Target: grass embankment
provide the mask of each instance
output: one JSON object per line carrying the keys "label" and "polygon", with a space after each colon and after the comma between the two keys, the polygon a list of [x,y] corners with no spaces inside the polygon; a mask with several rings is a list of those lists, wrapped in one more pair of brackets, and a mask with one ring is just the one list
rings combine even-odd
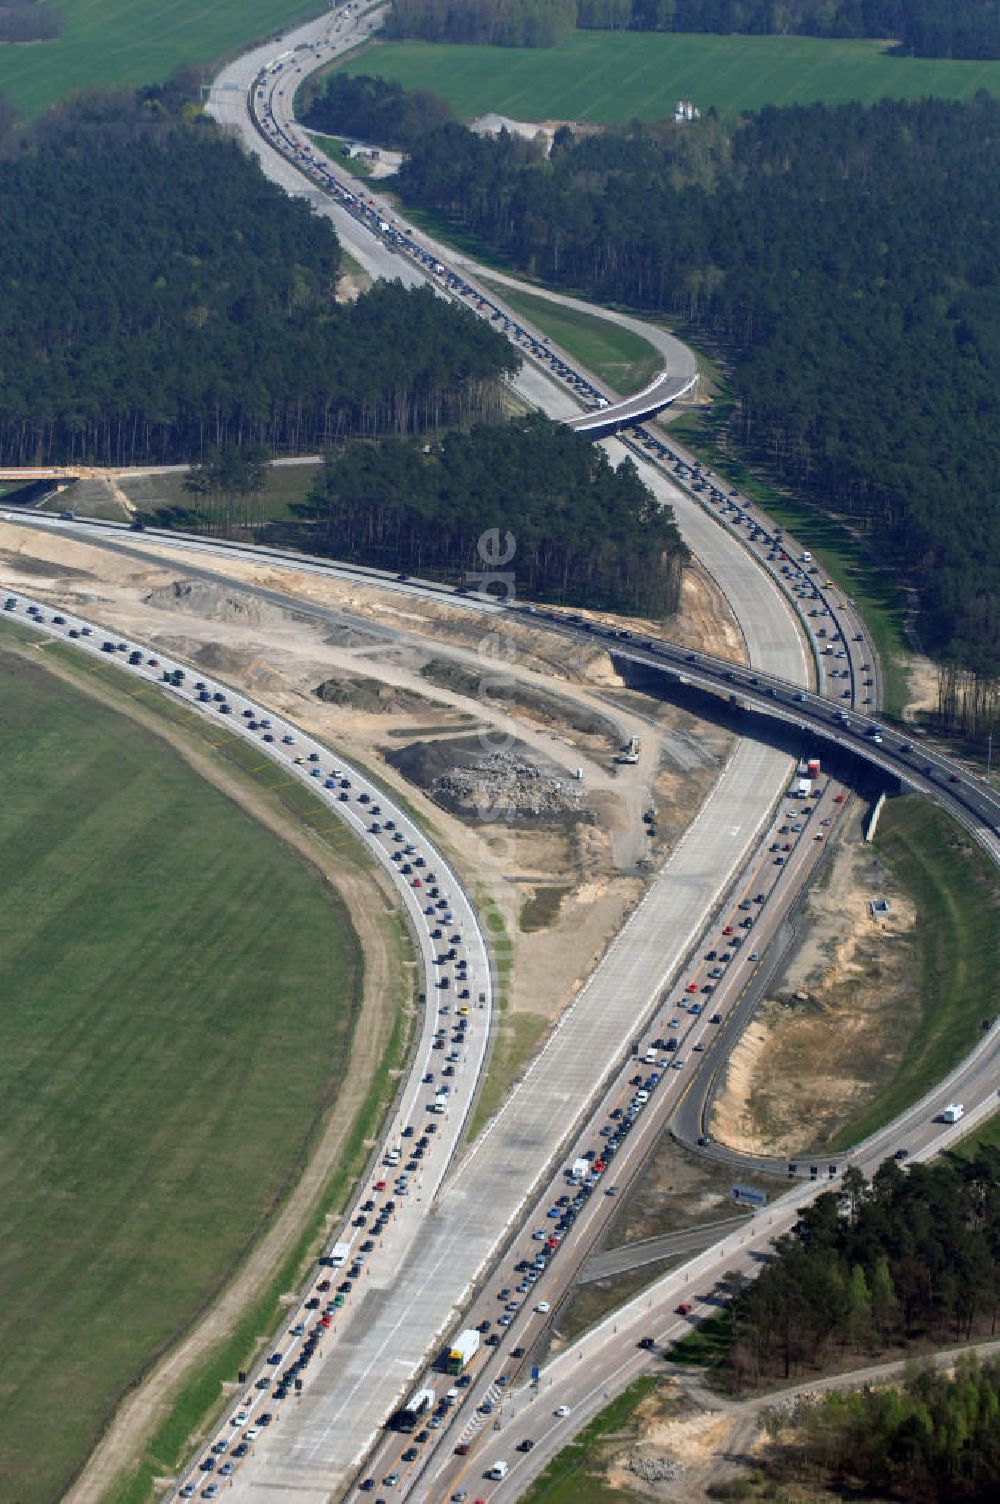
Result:
{"label": "grass embankment", "polygon": [[[6,715],[0,734],[0,763],[6,772],[3,820],[9,850],[3,924],[7,984],[2,1047],[4,1196],[9,1230],[0,1325],[7,1355],[0,1446],[4,1476],[24,1500],[51,1498],[85,1457],[121,1391],[187,1324],[238,1264],[296,1176],[335,1099],[353,1033],[363,960],[344,908],[309,866],[190,769],[157,737],[14,655],[2,655]],[[340,1203],[392,1087],[387,1074],[402,1052],[402,1015],[345,1153],[297,1247],[231,1338],[180,1397],[126,1498],[146,1498],[152,1476],[177,1463],[200,1416],[274,1321],[277,1295],[293,1283],[325,1209]],[[101,689],[160,708],[175,723],[197,718],[149,686],[133,685],[106,666],[51,644],[45,654],[101,680]],[[257,754],[217,728],[199,726],[203,742],[240,749],[230,781],[244,784]],[[298,792],[320,837],[325,810],[303,790],[262,789],[255,769],[254,796],[292,807]],[[11,643],[38,640],[8,627]],[[57,1394],[61,1423],[51,1422]]]}
{"label": "grass embankment", "polygon": [[950,1154],[972,1162],[981,1147],[1000,1150],[1000,1116],[995,1116],[979,1126],[953,1149]]}
{"label": "grass embankment", "polygon": [[555,49],[498,48],[415,42],[385,44],[350,57],[348,71],[377,74],[413,88],[429,89],[446,99],[463,120],[494,111],[525,121],[574,120],[613,124],[672,115],[678,99],[690,99],[703,112],[712,107],[725,114],[775,105],[877,101],[885,97],[971,98],[980,88],[1000,95],[1000,63],[892,57],[883,42],[772,36],[763,37],[578,31]]}
{"label": "grass embankment", "polygon": [[52,43],[0,47],[0,91],[26,116],[36,115],[56,101],[79,90],[116,85],[135,86],[165,80],[179,65],[200,66],[237,54],[254,41],[273,35],[281,28],[319,13],[323,8],[314,0],[217,0],[209,6],[201,0],[129,0],[59,0],[66,23],[61,37]]}
{"label": "grass embankment", "polygon": [[702,1320],[693,1330],[671,1345],[666,1354],[668,1360],[685,1366],[712,1369],[721,1367],[727,1362],[731,1345],[732,1331],[732,1321],[728,1312],[718,1312]]}
{"label": "grass embankment", "polygon": [[495,901],[484,888],[480,888],[476,895],[476,906],[483,923],[490,949],[494,979],[494,1037],[485,1075],[469,1121],[467,1142],[474,1140],[501,1105],[513,1081],[521,1075],[524,1067],[535,1051],[548,1026],[548,1020],[541,1015],[528,1012],[511,1013],[509,1002],[509,990],[513,964],[513,949],[504,919]]}
{"label": "grass embankment", "polygon": [[468,1139],[473,1140],[499,1109],[513,1081],[521,1075],[527,1062],[535,1052],[548,1026],[548,1020],[542,1015],[525,1012],[512,1013],[505,1011],[499,1014],[490,1061],[469,1126]]}
{"label": "grass embankment", "polygon": [[886,1089],[857,1117],[849,1120],[829,1145],[830,1151],[848,1148],[887,1123],[945,1076],[980,1039],[982,1020],[995,1012],[1000,900],[995,868],[966,834],[939,809],[914,795],[886,803],[875,841],[875,850],[915,901],[917,912],[916,947],[920,1012],[899,1067]]}
{"label": "grass embankment", "polygon": [[644,1376],[633,1383],[604,1409],[565,1447],[561,1450],[522,1496],[523,1504],[624,1504],[635,1497],[632,1493],[610,1488],[595,1474],[604,1464],[608,1437],[614,1437],[614,1449],[619,1452],[629,1435],[639,1435],[633,1419],[636,1408],[656,1391],[659,1382],[654,1376]]}
{"label": "grass embankment", "polygon": [[598,377],[623,395],[629,395],[649,384],[662,368],[663,362],[657,350],[642,337],[608,320],[562,305],[542,296],[521,292],[483,278],[484,285],[496,292],[511,309],[531,322]]}
{"label": "grass embankment", "polygon": [[[125,477],[119,484],[140,514],[156,526],[184,526],[206,532],[212,524],[213,514],[203,498],[184,489],[187,471],[158,475]],[[262,494],[247,504],[247,510],[260,522],[301,520],[295,509],[304,505],[311,486],[321,466],[317,463],[269,466]],[[79,506],[72,494],[62,505],[56,497],[50,505],[52,510],[61,510],[66,503],[81,515],[90,515],[84,506]],[[214,516],[222,516],[223,506],[221,498],[215,504]]]}
{"label": "grass embankment", "polygon": [[719,406],[710,410],[685,414],[667,425],[668,434],[678,439],[760,507],[810,549],[821,568],[859,607],[877,648],[882,672],[883,708],[891,716],[899,717],[908,698],[907,675],[901,663],[908,651],[903,631],[906,612],[906,597],[890,576],[879,569],[870,550],[842,523],[767,482],[719,442],[720,431],[729,403],[729,388],[716,373],[715,380],[720,392]]}
{"label": "grass embankment", "polygon": [[309,138],[317,148],[321,150],[344,171],[354,177],[367,182],[374,177],[372,165],[362,158],[349,156],[345,151],[345,138],[336,137],[317,132],[309,132]]}

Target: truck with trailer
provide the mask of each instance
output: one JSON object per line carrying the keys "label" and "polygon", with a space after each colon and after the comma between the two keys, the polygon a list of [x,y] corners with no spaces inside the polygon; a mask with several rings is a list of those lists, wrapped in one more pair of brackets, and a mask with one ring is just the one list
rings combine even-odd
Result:
{"label": "truck with trailer", "polygon": [[392,1416],[390,1423],[393,1428],[404,1433],[412,1433],[422,1421],[430,1415],[435,1403],[435,1392],[429,1388],[421,1388]]}
{"label": "truck with trailer", "polygon": [[465,1329],[458,1336],[447,1351],[445,1362],[446,1373],[455,1375],[461,1375],[480,1349],[480,1335],[477,1329]]}

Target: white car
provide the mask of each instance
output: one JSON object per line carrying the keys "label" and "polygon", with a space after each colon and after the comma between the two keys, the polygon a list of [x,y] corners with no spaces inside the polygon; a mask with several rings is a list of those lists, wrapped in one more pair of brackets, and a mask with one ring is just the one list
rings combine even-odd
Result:
{"label": "white car", "polygon": [[249,1418],[248,1412],[241,1410],[234,1414],[231,1420],[231,1424],[236,1427],[241,1427],[245,1425]]}
{"label": "white car", "polygon": [[263,1428],[259,1425],[253,1425],[248,1428],[244,1434],[247,1440],[252,1441],[256,1439],[262,1434]]}
{"label": "white car", "polygon": [[550,1303],[546,1301],[539,1301],[534,1308],[535,1312],[541,1314],[547,1314],[550,1310]]}
{"label": "white car", "polygon": [[570,1406],[563,1404],[555,1408],[554,1415],[559,1418],[566,1418],[570,1413]]}

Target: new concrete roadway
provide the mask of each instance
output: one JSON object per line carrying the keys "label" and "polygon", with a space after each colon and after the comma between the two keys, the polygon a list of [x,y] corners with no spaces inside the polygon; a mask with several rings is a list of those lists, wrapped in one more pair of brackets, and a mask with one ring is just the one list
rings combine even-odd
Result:
{"label": "new concrete roadway", "polygon": [[[306,1501],[323,1499],[347,1479],[378,1427],[403,1393],[428,1352],[447,1330],[544,1169],[641,1023],[655,1011],[661,990],[699,936],[705,917],[720,902],[733,869],[746,859],[792,766],[787,754],[761,744],[741,741],[720,782],[546,1047],[411,1240],[398,1240],[389,1277],[370,1276],[364,1298],[353,1309],[355,1319],[341,1327],[314,1362],[306,1392],[275,1428],[264,1431],[234,1486],[236,1497],[259,1498],[262,1490],[294,1487]],[[780,663],[801,684],[808,679],[803,642],[783,596],[747,569],[743,549],[719,528],[706,530],[714,573],[727,581],[731,601],[746,603],[750,653]],[[227,550],[180,537],[152,539],[100,525],[36,520],[34,524],[158,560],[210,553],[223,569]],[[494,603],[469,601],[470,608],[502,612]],[[324,569],[324,565],[286,561],[285,566]],[[251,548],[243,556],[261,560]]]}
{"label": "new concrete roadway", "polygon": [[[281,1425],[265,1429],[234,1483],[234,1496],[257,1499],[292,1487],[304,1501],[324,1499],[348,1477],[365,1446],[457,1313],[506,1234],[513,1232],[527,1198],[633,1035],[654,1015],[660,993],[701,934],[704,918],[718,906],[733,872],[752,851],[791,766],[786,752],[743,741],[728,769],[649,892],[488,1132],[482,1135],[411,1237],[397,1238],[353,1309],[355,1316],[316,1358],[304,1397],[281,1410]],[[810,678],[802,634],[783,595],[748,559],[745,548],[693,503],[680,524],[726,595],[745,635],[752,667],[804,686]],[[247,93],[256,78],[296,37],[243,59],[222,75],[213,90],[212,109],[245,135]],[[374,275],[401,275],[409,263],[358,229],[352,215],[324,206],[352,253]],[[266,173],[292,192],[313,194],[293,167],[254,143]],[[681,510],[677,488],[649,466],[657,492]],[[286,58],[287,91],[296,83],[298,62]],[[167,547],[206,547],[171,539]],[[325,17],[311,37],[322,42]]]}

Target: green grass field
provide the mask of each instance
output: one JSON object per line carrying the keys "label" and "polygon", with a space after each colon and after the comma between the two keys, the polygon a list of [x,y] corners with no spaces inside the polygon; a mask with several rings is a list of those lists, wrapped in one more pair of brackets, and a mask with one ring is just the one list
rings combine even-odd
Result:
{"label": "green grass field", "polygon": [[[171,513],[189,513],[207,519],[207,509],[202,498],[184,490],[185,474],[178,472],[170,474],[124,478],[122,487],[139,512],[160,526],[171,526]],[[253,504],[255,512],[259,511],[265,521],[284,521],[296,518],[293,508],[303,504],[320,468],[319,464],[269,466],[261,501]],[[55,498],[50,506],[54,510],[61,510],[63,506],[70,505],[82,516],[88,513],[75,502],[75,487],[63,499]]]}
{"label": "green grass field", "polygon": [[350,1043],[363,962],[347,914],[315,872],[216,789],[197,777],[157,738],[0,646],[3,870],[0,936],[5,982],[0,1032],[0,1187],[5,1221],[0,1262],[0,1341],[6,1359],[0,1386],[0,1466],[5,1496],[31,1504],[59,1496],[123,1388],[189,1320],[238,1263],[296,1173],[335,1097]]}
{"label": "green grass field", "polygon": [[517,291],[482,277],[484,285],[496,291],[513,310],[532,322],[567,352],[585,365],[602,381],[606,382],[623,395],[631,394],[649,383],[662,368],[662,360],[654,347],[638,335],[609,321],[575,309],[563,306],[544,297]]}
{"label": "green grass field", "polygon": [[915,901],[918,915],[916,934],[920,1014],[899,1067],[886,1089],[858,1116],[846,1124],[828,1147],[831,1151],[846,1149],[888,1122],[944,1077],[981,1038],[981,1021],[995,1013],[1000,900],[995,867],[967,835],[938,808],[914,795],[886,802],[875,841],[875,852],[893,871]]}
{"label": "green grass field", "polygon": [[66,22],[63,34],[56,42],[26,46],[0,46],[0,92],[30,117],[69,93],[100,86],[145,84],[165,79],[178,65],[206,65],[233,55],[293,22],[320,13],[319,0],[215,0],[211,5],[195,0],[59,0]]}
{"label": "green grass field", "polygon": [[875,101],[887,96],[969,98],[980,88],[1000,95],[1000,61],[972,62],[891,57],[879,41],[834,41],[801,37],[576,32],[556,49],[517,49],[408,43],[377,44],[347,62],[348,71],[375,73],[408,86],[430,89],[448,101],[463,120],[494,110],[523,121],[574,120],[613,123],[671,115],[679,98],[691,100],[703,111],[713,106],[721,113],[811,102]]}

